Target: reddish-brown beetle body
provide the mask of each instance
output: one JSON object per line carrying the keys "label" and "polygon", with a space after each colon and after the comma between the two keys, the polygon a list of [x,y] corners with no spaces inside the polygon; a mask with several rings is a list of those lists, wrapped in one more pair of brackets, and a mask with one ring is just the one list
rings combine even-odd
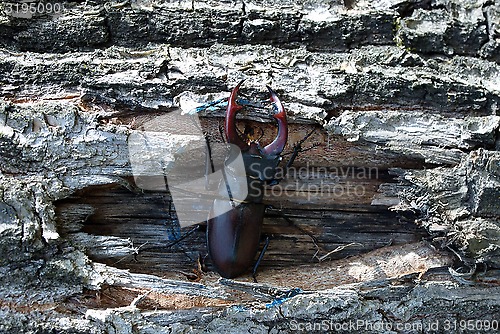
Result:
{"label": "reddish-brown beetle body", "polygon": [[[274,179],[276,168],[281,160],[280,155],[285,146],[288,135],[286,113],[280,101],[274,92],[267,86],[271,96],[270,99],[275,107],[274,117],[278,125],[278,134],[274,141],[265,147],[261,147],[258,142],[246,142],[241,139],[236,130],[236,115],[243,107],[236,103],[238,91],[242,82],[240,82],[233,90],[229,98],[225,119],[225,135],[228,143],[235,145],[241,152],[245,166],[248,194],[244,201],[238,203],[230,199],[218,199],[214,201],[211,215],[212,219],[208,220],[207,235],[207,243],[210,256],[214,267],[221,276],[228,278],[236,277],[244,273],[254,262],[259,246],[265,207],[262,201],[265,183]],[[226,177],[231,178],[230,172]],[[230,154],[228,159],[232,159]]]}

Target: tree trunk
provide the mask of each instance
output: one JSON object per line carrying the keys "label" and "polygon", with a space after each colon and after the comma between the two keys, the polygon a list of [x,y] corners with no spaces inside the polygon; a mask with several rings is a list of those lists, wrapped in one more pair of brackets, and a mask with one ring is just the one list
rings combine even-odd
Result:
{"label": "tree trunk", "polygon": [[[495,331],[499,328],[500,230],[500,71],[499,3],[490,0],[281,2],[275,1],[134,1],[116,2],[37,3],[37,8],[0,3],[0,253],[0,332],[67,333],[276,332],[394,332],[398,333]],[[205,151],[184,154],[190,144],[185,137],[193,128],[186,114],[194,115],[213,150],[222,142],[225,102],[231,89],[242,79],[241,97],[252,102],[268,100],[265,84],[273,88],[285,106],[289,120],[289,139],[283,155],[283,167],[298,143],[309,133],[293,166],[278,185],[266,187],[264,200],[267,206],[261,235],[270,239],[254,283],[250,272],[236,279],[220,279],[207,255],[205,223],[179,228],[180,210],[168,172],[185,159],[190,171],[206,167]],[[262,108],[248,106],[238,119],[238,128],[267,143],[276,135],[275,123]],[[208,209],[192,191],[183,202],[202,215]],[[133,139],[158,134],[151,147]],[[160,167],[144,168],[149,161],[161,162]]]}

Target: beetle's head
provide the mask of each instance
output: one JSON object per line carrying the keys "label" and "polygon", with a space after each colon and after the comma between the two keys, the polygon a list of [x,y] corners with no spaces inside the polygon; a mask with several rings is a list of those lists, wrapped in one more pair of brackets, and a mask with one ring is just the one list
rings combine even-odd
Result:
{"label": "beetle's head", "polygon": [[242,139],[238,133],[236,126],[236,114],[244,108],[237,103],[238,92],[243,81],[241,81],[232,91],[228,101],[228,105],[225,117],[225,133],[228,144],[229,143],[237,145],[242,151],[254,150],[258,150],[260,155],[267,156],[279,156],[285,147],[288,135],[286,112],[281,102],[274,91],[268,86],[266,86],[270,94],[270,100],[273,106],[273,116],[277,123],[278,129],[278,133],[275,139],[269,144],[263,147],[258,144],[257,139],[247,135],[245,140]]}

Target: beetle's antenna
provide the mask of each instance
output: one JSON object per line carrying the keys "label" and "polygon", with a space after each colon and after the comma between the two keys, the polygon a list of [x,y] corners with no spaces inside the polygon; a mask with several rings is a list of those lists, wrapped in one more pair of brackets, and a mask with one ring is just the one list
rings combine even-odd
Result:
{"label": "beetle's antenna", "polygon": [[302,145],[316,130],[314,127],[305,137],[296,144],[294,146],[291,157],[290,158],[285,167],[285,171],[288,170],[288,167],[289,169],[300,152],[305,151],[302,149]]}
{"label": "beetle's antenna", "polygon": [[261,128],[260,127],[261,134],[258,138],[257,141],[260,141],[261,139],[264,135],[264,130]]}

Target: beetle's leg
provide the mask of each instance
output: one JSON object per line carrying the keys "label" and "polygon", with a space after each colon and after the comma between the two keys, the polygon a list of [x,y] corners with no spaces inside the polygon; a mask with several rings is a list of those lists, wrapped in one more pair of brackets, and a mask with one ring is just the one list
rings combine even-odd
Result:
{"label": "beetle's leg", "polygon": [[[174,215],[176,216],[174,210],[172,201],[170,199],[169,204],[169,217],[170,223],[167,229],[168,237],[171,242],[165,245],[159,246],[146,246],[141,248],[141,250],[157,250],[166,249],[171,247],[179,243],[186,238],[195,232],[200,229],[200,225],[196,225],[188,231],[182,234],[178,219]],[[191,260],[192,260],[190,256],[186,254]]]}
{"label": "beetle's leg", "polygon": [[173,246],[180,242],[190,235],[195,232],[199,229],[199,225],[195,225],[194,227],[187,232],[183,234],[177,239],[170,243],[166,245],[161,247],[162,248],[168,248]]}
{"label": "beetle's leg", "polygon": [[[156,250],[160,250],[169,248],[179,243],[186,238],[198,230],[199,230],[200,226],[201,225],[196,225],[191,229],[183,234],[177,239],[168,244],[161,246],[151,246],[141,247],[141,250],[150,250],[148,251]],[[190,256],[186,254],[191,260],[193,259]]]}
{"label": "beetle's leg", "polygon": [[294,146],[292,154],[290,158],[285,167],[285,170],[289,170],[288,169],[293,163],[295,159],[298,155],[299,153],[304,151],[302,148],[302,144],[314,133],[316,129],[314,128],[301,140],[296,144]]}
{"label": "beetle's leg", "polygon": [[238,91],[243,81],[240,81],[237,86],[233,89],[229,98],[225,118],[225,132],[226,138],[228,143],[236,145],[242,150],[243,150],[249,147],[240,137],[236,129],[236,115],[243,107],[236,102]]}
{"label": "beetle's leg", "polygon": [[261,150],[266,155],[271,156],[275,156],[281,154],[286,144],[288,136],[288,125],[286,116],[286,112],[281,102],[274,91],[268,86],[267,87],[271,95],[270,99],[272,103],[274,103],[277,112],[273,116],[276,120],[278,124],[278,133],[275,139]]}
{"label": "beetle's leg", "polygon": [[272,209],[277,215],[285,220],[289,225],[294,227],[304,234],[308,235],[311,239],[318,251],[320,250],[325,251],[319,244],[319,242],[317,238],[311,233],[297,225],[279,209],[271,205],[267,205],[266,208],[268,209]]}
{"label": "beetle's leg", "polygon": [[170,223],[167,228],[168,238],[170,240],[174,240],[174,241],[178,240],[181,236],[181,232],[180,227],[181,229],[177,215],[176,215],[175,219],[173,216],[173,212],[172,208],[173,204],[172,200],[169,200],[169,217]]}
{"label": "beetle's leg", "polygon": [[269,245],[269,236],[267,236],[265,242],[265,243],[253,268],[252,275],[255,284],[256,282],[257,284],[256,274],[258,267]]}
{"label": "beetle's leg", "polygon": [[210,142],[207,135],[205,135],[206,152],[205,154],[206,158],[205,165],[205,190],[212,190],[218,185],[210,184],[210,179],[209,175],[215,172],[215,168],[214,163],[212,157],[212,151]]}
{"label": "beetle's leg", "polygon": [[[308,133],[305,137],[296,144],[294,145],[293,150],[291,153],[291,157],[290,158],[284,168],[286,174],[288,170],[292,165],[295,159],[298,155],[300,153],[316,147],[314,144],[311,148],[306,149],[302,149],[302,144],[313,134],[316,129],[314,129]],[[284,177],[279,179],[274,179],[267,181],[267,184],[271,186],[278,184],[284,179]]]}

